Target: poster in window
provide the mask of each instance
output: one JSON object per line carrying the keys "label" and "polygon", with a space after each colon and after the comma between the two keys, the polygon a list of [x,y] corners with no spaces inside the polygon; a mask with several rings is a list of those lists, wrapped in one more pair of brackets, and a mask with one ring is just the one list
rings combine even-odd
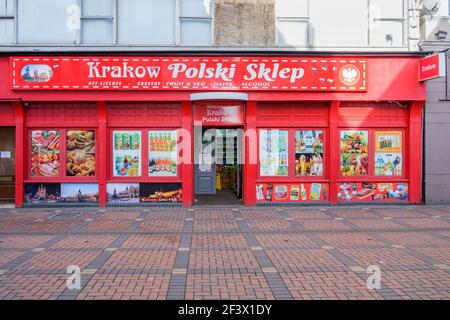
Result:
{"label": "poster in window", "polygon": [[95,130],[68,130],[66,134],[66,176],[80,176],[84,177],[89,176],[95,176],[96,172],[95,149]]}
{"label": "poster in window", "polygon": [[273,130],[267,129],[269,130],[260,130],[259,138],[260,148],[260,176],[288,176],[288,131],[275,129]]}
{"label": "poster in window", "polygon": [[113,176],[118,177],[130,177],[141,176],[141,131],[113,131]]}
{"label": "poster in window", "polygon": [[61,183],[61,202],[72,203],[94,203],[98,202],[98,198],[99,190],[98,184],[94,183]]}
{"label": "poster in window", "polygon": [[375,131],[375,141],[376,145],[375,160],[375,176],[401,176],[402,174],[403,161],[402,152],[402,131]]}
{"label": "poster in window", "polygon": [[31,184],[26,184],[25,187],[24,202],[29,203],[38,204],[43,203],[47,204],[52,203],[59,203],[61,195],[61,187],[59,183],[33,183]]}
{"label": "poster in window", "polygon": [[324,134],[322,130],[303,130],[295,132],[295,174],[302,176],[323,176],[323,138]]}
{"label": "poster in window", "polygon": [[377,152],[398,153],[402,152],[402,131],[375,131],[376,151]]}
{"label": "poster in window", "polygon": [[151,176],[177,176],[177,130],[156,130],[148,132],[149,146],[148,175]]}
{"label": "poster in window", "polygon": [[60,131],[56,130],[33,130],[31,133],[31,176],[44,177],[55,177],[59,176],[60,158]]}
{"label": "poster in window", "polygon": [[340,152],[341,174],[344,176],[363,176],[368,175],[368,131],[362,130],[353,130],[349,131],[341,131],[340,138]]}

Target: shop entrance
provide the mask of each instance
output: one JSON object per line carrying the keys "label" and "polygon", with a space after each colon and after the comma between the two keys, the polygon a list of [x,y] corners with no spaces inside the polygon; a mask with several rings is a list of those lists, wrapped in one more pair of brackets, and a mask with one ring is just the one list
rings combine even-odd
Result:
{"label": "shop entrance", "polygon": [[0,196],[0,203],[13,203],[15,199],[15,129],[12,127],[2,127],[0,130]]}
{"label": "shop entrance", "polygon": [[194,172],[195,186],[195,203],[199,205],[237,205],[241,204],[242,194],[242,145],[243,129],[235,127],[220,128],[210,127],[199,127],[194,127],[195,138],[194,142],[195,158]]}

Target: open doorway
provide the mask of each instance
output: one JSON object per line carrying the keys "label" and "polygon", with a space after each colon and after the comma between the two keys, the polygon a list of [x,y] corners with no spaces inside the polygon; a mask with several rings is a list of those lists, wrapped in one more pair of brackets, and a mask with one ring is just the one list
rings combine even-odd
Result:
{"label": "open doorway", "polygon": [[198,127],[194,129],[195,134],[194,153],[197,161],[194,166],[195,190],[195,205],[237,205],[241,204],[242,196],[242,173],[243,169],[242,160],[242,129],[237,127],[216,128],[214,127]]}

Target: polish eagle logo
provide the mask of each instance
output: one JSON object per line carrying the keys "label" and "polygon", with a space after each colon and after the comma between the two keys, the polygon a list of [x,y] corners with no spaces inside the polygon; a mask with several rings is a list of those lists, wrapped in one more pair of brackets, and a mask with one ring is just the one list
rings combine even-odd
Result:
{"label": "polish eagle logo", "polygon": [[348,64],[341,68],[339,75],[341,81],[345,84],[349,86],[351,86],[355,84],[359,81],[360,77],[360,71],[354,65]]}

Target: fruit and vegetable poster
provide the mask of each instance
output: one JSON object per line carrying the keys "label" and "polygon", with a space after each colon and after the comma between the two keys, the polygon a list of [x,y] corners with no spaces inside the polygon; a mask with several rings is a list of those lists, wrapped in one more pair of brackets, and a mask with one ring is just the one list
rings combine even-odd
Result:
{"label": "fruit and vegetable poster", "polygon": [[141,131],[113,131],[113,176],[121,176],[130,177],[141,176]]}
{"label": "fruit and vegetable poster", "polygon": [[295,132],[295,174],[302,176],[323,176],[323,141],[324,132],[321,130],[304,130]]}
{"label": "fruit and vegetable poster", "polygon": [[60,131],[56,130],[31,130],[31,176],[44,177],[55,177],[59,176],[60,158]]}
{"label": "fruit and vegetable poster", "polygon": [[96,176],[95,144],[95,130],[70,130],[66,132],[66,176]]}
{"label": "fruit and vegetable poster", "polygon": [[375,201],[400,201],[408,199],[408,184],[404,183],[397,183],[391,182],[385,183],[355,182],[353,183],[340,183],[338,186],[338,201],[360,202]]}
{"label": "fruit and vegetable poster", "polygon": [[341,131],[340,138],[340,152],[341,174],[344,176],[363,176],[368,175],[368,131],[362,130],[356,131]]}
{"label": "fruit and vegetable poster", "polygon": [[288,130],[272,130],[259,130],[260,158],[260,176],[288,176]]}
{"label": "fruit and vegetable poster", "polygon": [[375,131],[375,141],[376,145],[375,162],[375,176],[401,176],[402,174],[403,161],[402,152],[402,131]]}
{"label": "fruit and vegetable poster", "polygon": [[320,183],[261,183],[256,185],[256,199],[260,202],[305,202],[324,201],[328,201],[328,184]]}
{"label": "fruit and vegetable poster", "polygon": [[182,198],[182,188],[181,183],[163,183],[159,184],[141,183],[139,187],[140,202],[156,202],[160,203],[165,202],[181,202]]}
{"label": "fruit and vegetable poster", "polygon": [[177,130],[158,130],[156,131],[149,131],[148,134],[149,157],[148,164],[148,176],[177,176]]}

